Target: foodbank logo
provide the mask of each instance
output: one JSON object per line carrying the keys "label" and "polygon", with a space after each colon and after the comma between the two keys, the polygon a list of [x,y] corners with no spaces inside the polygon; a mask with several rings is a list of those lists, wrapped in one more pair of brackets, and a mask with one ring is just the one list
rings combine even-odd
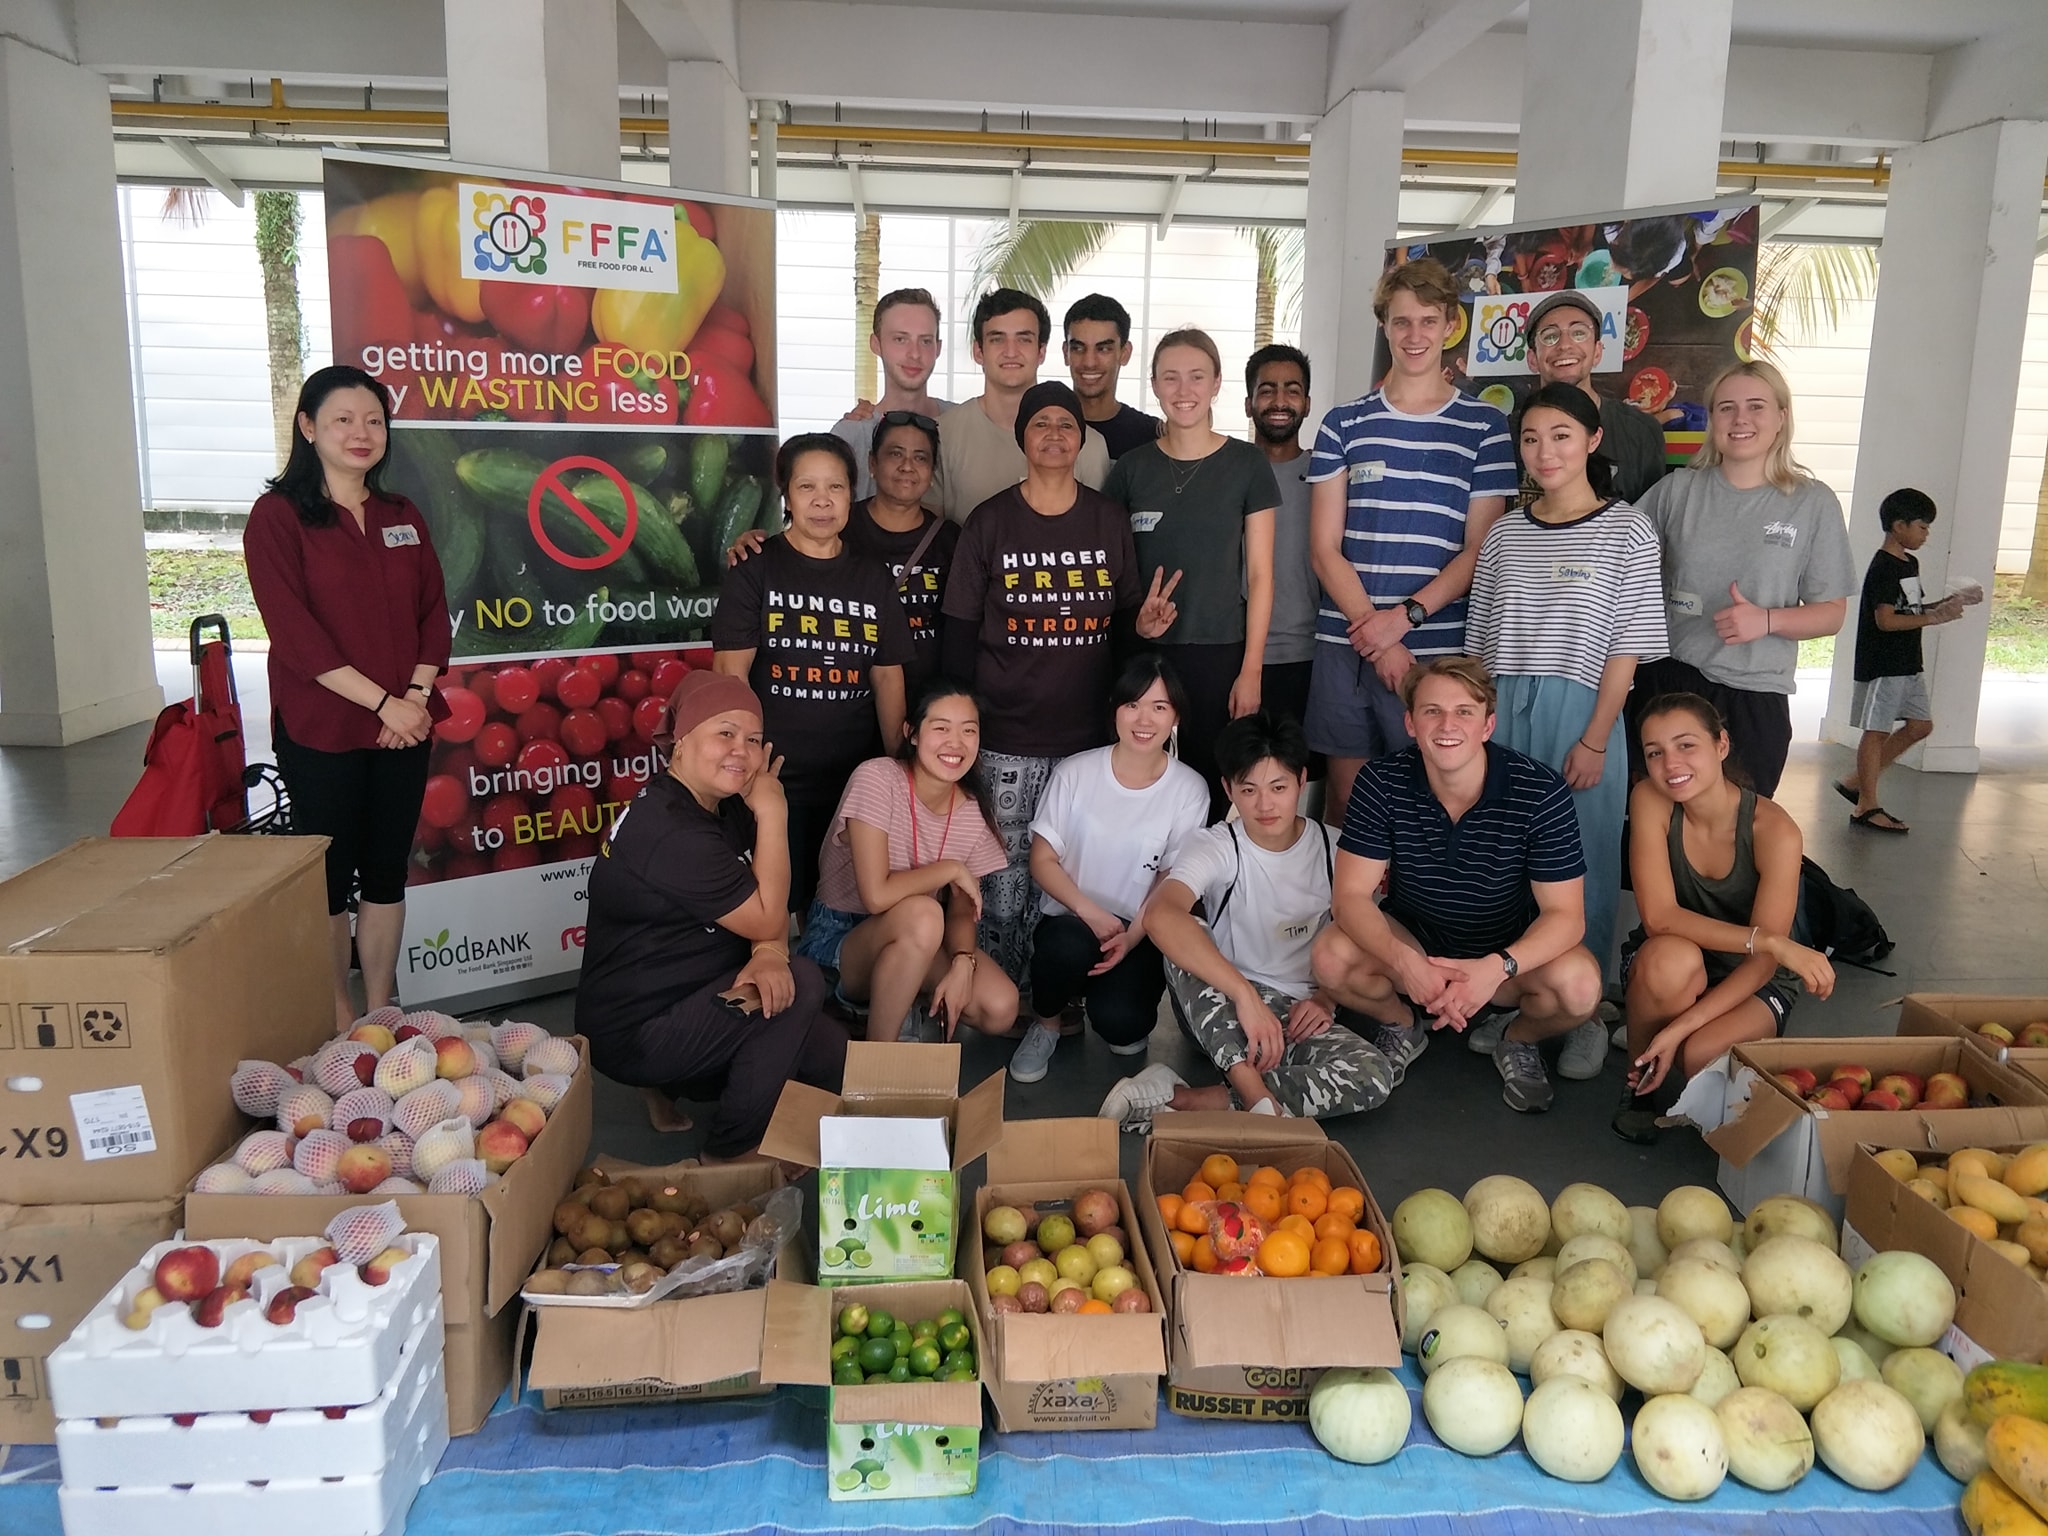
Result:
{"label": "foodbank logo", "polygon": [[451,938],[451,931],[445,928],[439,933],[407,948],[408,970],[413,973],[431,972],[450,967],[459,969],[504,968],[500,963],[512,959],[532,960],[531,932],[522,931],[482,937],[467,935]]}
{"label": "foodbank logo", "polygon": [[544,275],[548,269],[548,223],[546,197],[522,193],[508,196],[501,190],[473,186],[471,192],[471,271],[473,275],[516,272],[530,276]]}

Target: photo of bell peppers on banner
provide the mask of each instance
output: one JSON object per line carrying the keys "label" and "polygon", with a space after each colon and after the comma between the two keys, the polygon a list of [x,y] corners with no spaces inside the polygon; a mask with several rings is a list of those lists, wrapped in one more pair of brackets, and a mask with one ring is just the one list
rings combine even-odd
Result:
{"label": "photo of bell peppers on banner", "polygon": [[346,159],[328,162],[328,254],[335,358],[364,368],[392,389],[394,419],[768,429],[774,425],[772,367],[758,366],[773,345],[772,270],[760,271],[773,243],[772,209],[608,188],[599,193],[501,177]]}
{"label": "photo of bell peppers on banner", "polygon": [[394,430],[385,482],[420,506],[442,566],[457,659],[704,641],[715,606],[723,552],[747,528],[781,529],[780,502],[771,490],[774,438],[758,434],[711,432],[660,434],[558,430],[544,434],[435,427]]}

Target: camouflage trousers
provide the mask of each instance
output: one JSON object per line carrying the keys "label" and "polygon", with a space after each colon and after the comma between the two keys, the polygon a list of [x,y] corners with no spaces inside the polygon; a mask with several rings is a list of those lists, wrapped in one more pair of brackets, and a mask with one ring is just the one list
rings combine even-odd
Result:
{"label": "camouflage trousers", "polygon": [[1009,859],[1005,868],[981,879],[982,909],[978,927],[978,943],[1015,983],[1027,987],[1032,947],[1031,938],[1039,916],[1040,892],[1030,874],[1031,824],[1056,758],[1022,757],[984,751],[979,757],[996,806],[997,828]]}
{"label": "camouflage trousers", "polygon": [[[1282,1063],[1262,1074],[1266,1086],[1284,1108],[1294,1116],[1326,1118],[1374,1109],[1386,1101],[1394,1086],[1391,1065],[1377,1048],[1338,1022],[1321,1035],[1287,1044]],[[1195,1039],[1219,1069],[1225,1073],[1248,1058],[1247,1040],[1232,1003],[1221,993],[1167,959],[1165,968],[1168,984],[1179,1011]],[[1263,1002],[1283,1024],[1296,999],[1268,986],[1253,982]]]}

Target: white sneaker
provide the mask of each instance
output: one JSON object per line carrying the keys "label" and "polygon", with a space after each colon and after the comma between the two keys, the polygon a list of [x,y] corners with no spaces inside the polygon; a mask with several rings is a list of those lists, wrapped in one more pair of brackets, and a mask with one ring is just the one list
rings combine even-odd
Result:
{"label": "white sneaker", "polygon": [[1021,1084],[1037,1083],[1047,1075],[1050,1062],[1060,1042],[1060,1033],[1057,1028],[1049,1029],[1034,1022],[1027,1027],[1025,1036],[1016,1049],[1008,1070],[1012,1079]]}
{"label": "white sneaker", "polygon": [[1596,1017],[1582,1023],[1566,1036],[1558,1064],[1559,1075],[1569,1080],[1589,1080],[1599,1077],[1603,1071],[1609,1047],[1606,1026]]}
{"label": "white sneaker", "polygon": [[1124,1130],[1142,1134],[1149,1132],[1154,1114],[1170,1112],[1169,1103],[1176,1089],[1185,1085],[1185,1080],[1164,1063],[1155,1063],[1120,1081],[1110,1090],[1098,1112],[1099,1117],[1115,1120]]}
{"label": "white sneaker", "polygon": [[1293,1118],[1292,1112],[1279,1104],[1277,1100],[1270,1097],[1262,1100],[1248,1111],[1250,1114]]}
{"label": "white sneaker", "polygon": [[1149,1036],[1124,1044],[1108,1044],[1110,1054],[1122,1057],[1141,1056],[1149,1051]]}

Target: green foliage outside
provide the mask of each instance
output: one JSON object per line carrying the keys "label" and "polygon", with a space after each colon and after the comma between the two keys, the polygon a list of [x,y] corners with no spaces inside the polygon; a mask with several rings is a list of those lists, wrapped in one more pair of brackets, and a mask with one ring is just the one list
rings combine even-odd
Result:
{"label": "green foliage outside", "polygon": [[202,613],[221,613],[227,618],[232,636],[237,641],[267,636],[252,599],[242,555],[238,549],[151,548],[147,551],[152,629],[156,637],[186,639],[192,619]]}
{"label": "green foliage outside", "polygon": [[[2039,675],[2048,674],[2048,606],[2020,595],[2024,577],[2017,575],[1998,575],[1992,594],[1985,671]],[[1799,665],[1802,669],[1830,668],[1837,639],[1847,643],[1853,641],[1854,609],[1842,637],[1827,637],[1801,643]]]}

